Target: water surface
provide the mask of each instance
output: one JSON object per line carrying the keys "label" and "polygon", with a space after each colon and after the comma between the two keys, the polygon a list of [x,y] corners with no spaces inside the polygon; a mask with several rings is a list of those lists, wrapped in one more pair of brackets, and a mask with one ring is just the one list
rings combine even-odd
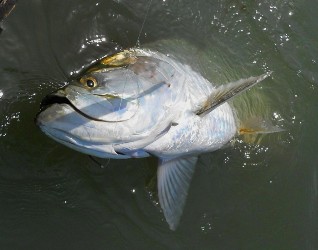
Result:
{"label": "water surface", "polygon": [[[318,156],[317,152],[318,102],[318,32],[316,26],[317,5],[313,0],[303,1],[235,1],[231,0],[207,1],[170,0],[152,1],[142,30],[142,26],[150,1],[72,0],[68,1],[31,0],[19,1],[15,9],[2,25],[3,29],[0,38],[0,249],[9,249],[318,249]],[[141,44],[171,54],[190,65],[216,85],[272,70],[272,77],[234,102],[241,115],[254,115],[258,113],[285,129],[283,133],[238,140],[235,145],[200,157],[179,228],[174,232],[170,231],[158,207],[145,188],[154,171],[154,163],[146,159],[120,160],[102,160],[103,169],[86,156],[59,145],[40,132],[33,122],[42,98],[48,93],[64,85],[68,78],[93,61],[118,49]]]}

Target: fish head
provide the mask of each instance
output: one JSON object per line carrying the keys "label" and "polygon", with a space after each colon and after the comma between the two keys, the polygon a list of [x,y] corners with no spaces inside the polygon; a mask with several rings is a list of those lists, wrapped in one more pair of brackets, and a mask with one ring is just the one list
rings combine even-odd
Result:
{"label": "fish head", "polygon": [[[138,75],[125,67],[129,62],[125,56],[126,62],[119,62],[118,55],[113,60],[109,60],[91,67],[79,77],[70,81],[65,87],[54,92],[48,95],[42,100],[40,110],[36,118],[36,123],[45,134],[57,141],[81,152],[98,156],[117,158],[125,158],[114,151],[112,144],[120,141],[119,137],[114,131],[116,124],[130,119],[135,116],[139,108],[139,101],[136,96],[139,91],[137,84],[138,80]],[[121,134],[130,132],[123,130]],[[119,128],[123,127],[118,125]]]}
{"label": "fish head", "polygon": [[[100,157],[121,158],[129,158],[125,155],[122,155],[115,151],[113,145],[130,142],[134,140],[132,134],[151,134],[145,130],[154,127],[150,122],[156,121],[151,115],[155,115],[157,113],[149,114],[145,99],[150,100],[152,95],[157,97],[155,92],[163,85],[158,78],[162,77],[152,73],[154,68],[159,65],[154,62],[146,61],[143,57],[138,61],[136,57],[131,53],[127,54],[119,53],[113,56],[105,58],[85,71],[80,77],[72,79],[66,86],[48,95],[42,100],[40,111],[36,118],[36,123],[45,134],[57,141],[78,151]],[[138,133],[134,130],[137,126],[139,129]],[[145,121],[149,122],[147,125]]]}

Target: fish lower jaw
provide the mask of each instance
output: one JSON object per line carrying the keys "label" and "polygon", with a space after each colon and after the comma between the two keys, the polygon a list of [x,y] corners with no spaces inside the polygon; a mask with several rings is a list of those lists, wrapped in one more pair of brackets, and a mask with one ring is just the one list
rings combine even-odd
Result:
{"label": "fish lower jaw", "polygon": [[122,159],[126,159],[131,158],[131,156],[122,154],[117,154],[119,153],[115,152],[112,145],[89,145],[85,145],[85,142],[80,142],[79,139],[75,138],[71,136],[65,132],[58,129],[50,128],[45,127],[47,126],[40,125],[39,126],[43,133],[44,133],[49,137],[55,141],[65,146],[81,153],[101,158]]}

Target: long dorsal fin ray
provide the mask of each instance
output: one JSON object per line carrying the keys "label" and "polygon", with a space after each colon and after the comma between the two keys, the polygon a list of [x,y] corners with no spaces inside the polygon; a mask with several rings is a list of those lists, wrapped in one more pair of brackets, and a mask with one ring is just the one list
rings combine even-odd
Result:
{"label": "long dorsal fin ray", "polygon": [[159,201],[165,217],[168,223],[171,230],[175,230],[179,222],[180,218],[182,214],[191,180],[192,178],[197,160],[196,156],[187,157],[170,159],[167,160],[163,159],[159,159],[159,164],[157,172],[158,191]]}
{"label": "long dorsal fin ray", "polygon": [[217,107],[227,101],[228,101],[235,96],[243,92],[252,87],[263,80],[269,76],[272,72],[269,72],[262,75],[254,77],[250,77],[245,79],[241,79],[235,82],[232,82],[225,85],[223,85],[215,89],[212,93],[205,101],[202,106],[196,113],[201,116],[203,116],[210,112]]}

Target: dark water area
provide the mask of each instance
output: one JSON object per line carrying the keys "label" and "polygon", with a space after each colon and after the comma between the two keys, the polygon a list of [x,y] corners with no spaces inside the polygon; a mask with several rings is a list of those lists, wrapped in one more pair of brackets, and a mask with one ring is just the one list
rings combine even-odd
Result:
{"label": "dark water area", "polygon": [[[45,0],[19,1],[13,11],[1,25],[3,30],[0,36],[0,249],[212,249],[318,249],[318,146],[317,137],[318,117],[318,33],[316,22],[318,6],[314,0],[302,1],[237,1],[229,0],[207,1],[170,0],[152,1],[148,12],[149,1],[71,0],[67,1]],[[119,160],[100,160],[105,167],[100,167],[88,157],[56,143],[44,135],[33,123],[41,101],[45,95],[64,85],[68,78],[75,75],[92,62],[121,48],[137,46],[147,46],[172,54],[193,67],[212,82],[219,84],[273,70],[271,78],[233,103],[242,114],[261,112],[275,124],[285,129],[282,133],[253,138],[250,144],[240,138],[233,146],[200,156],[181,222],[176,232],[170,231],[158,206],[145,187],[155,170],[153,160],[143,159]]]}

